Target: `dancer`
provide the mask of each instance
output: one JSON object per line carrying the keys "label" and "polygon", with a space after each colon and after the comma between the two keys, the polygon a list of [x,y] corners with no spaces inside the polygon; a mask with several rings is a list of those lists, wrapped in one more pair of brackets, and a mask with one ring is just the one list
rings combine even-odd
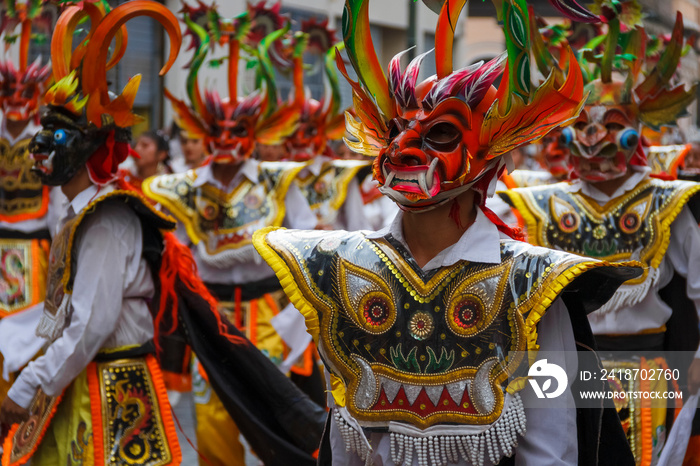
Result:
{"label": "dancer", "polygon": [[[133,77],[119,96],[110,96],[105,72],[119,61],[126,46],[125,22],[134,17],[146,15],[160,22],[167,30],[171,45],[169,59],[162,71],[167,71],[177,56],[181,39],[176,19],[161,3],[139,0],[121,5],[107,14],[101,5],[89,3],[68,7],[59,19],[52,40],[53,85],[46,93],[47,111],[41,120],[42,129],[29,144],[38,177],[46,186],[59,186],[70,202],[51,247],[47,291],[43,314],[35,332],[46,341],[45,351],[22,370],[0,408],[0,424],[18,424],[6,435],[2,464],[23,464],[29,457],[34,465],[90,463],[95,464],[180,464],[181,456],[170,409],[157,362],[152,353],[153,324],[148,305],[157,287],[145,258],[148,240],[162,241],[160,230],[172,228],[172,223],[137,194],[114,184],[118,165],[127,157],[131,126],[140,121],[131,109],[141,76]],[[76,27],[84,19],[91,20],[88,35],[73,53],[71,45]],[[108,62],[108,46],[116,37],[116,48]]]}
{"label": "dancer", "polygon": [[[512,233],[483,205],[496,176],[506,167],[502,155],[577,117],[584,91],[578,66],[570,66],[564,82],[557,86],[551,76],[540,87],[530,87],[527,31],[510,25],[528,24],[524,2],[500,2],[499,18],[505,26],[508,55],[456,71],[452,66],[452,46],[457,19],[466,1],[427,2],[439,12],[435,53],[437,76],[420,83],[416,82],[425,53],[400,70],[400,54],[391,61],[388,80],[381,70],[371,42],[367,0],[347,0],[345,14],[345,44],[359,82],[351,81],[341,59],[337,65],[353,87],[356,117],[347,116],[348,127],[359,142],[347,142],[353,150],[374,158],[374,173],[382,193],[393,199],[402,210],[390,227],[377,233],[262,230],[254,236],[255,245],[277,274],[292,302],[304,315],[330,376],[334,404],[319,459],[321,464],[428,464],[496,464],[513,453],[522,464],[629,464],[633,461],[616,415],[612,409],[576,410],[571,407],[555,410],[522,408],[529,395],[523,385],[506,383],[507,376],[522,360],[504,357],[512,347],[536,356],[537,350],[566,351],[591,349],[585,314],[604,302],[621,282],[638,275],[639,270],[532,247],[519,241],[499,240],[499,232]],[[571,376],[574,380],[576,363],[563,362]],[[491,85],[503,73],[498,90]],[[570,50],[565,59],[577,63]]]}
{"label": "dancer", "polygon": [[[178,174],[158,176],[146,180],[143,185],[144,194],[162,206],[179,221],[178,237],[192,249],[199,271],[208,288],[216,297],[223,314],[277,365],[282,364],[288,350],[270,320],[285,307],[288,302],[274,274],[262,261],[252,245],[252,232],[266,226],[288,226],[294,228],[314,228],[317,221],[294,180],[305,164],[289,162],[261,162],[251,157],[256,144],[276,145],[295,130],[299,112],[293,102],[280,105],[268,52],[289,30],[289,24],[281,23],[280,28],[267,35],[257,35],[255,7],[229,21],[219,16],[215,7],[199,3],[196,9],[186,5],[183,11],[184,22],[195,46],[187,80],[189,103],[179,100],[166,89],[166,95],[172,102],[180,127],[189,134],[204,140],[211,157],[209,163],[197,169]],[[192,374],[195,394],[198,448],[210,464],[244,464],[244,450],[236,435],[237,429],[206,379],[207,375],[197,364]],[[199,87],[198,71],[216,45],[227,48],[228,99],[222,98],[216,91],[206,90],[203,97]],[[238,73],[239,55],[243,49],[254,51],[261,86],[246,97],[238,95]],[[183,366],[182,362],[175,361],[166,368],[173,373]]]}
{"label": "dancer", "polygon": [[[626,351],[698,350],[697,319],[685,320],[684,309],[700,310],[700,230],[687,205],[700,189],[698,184],[681,181],[663,181],[651,178],[640,136],[642,124],[657,130],[663,125],[673,125],[695,98],[696,84],[687,90],[683,84],[672,85],[683,43],[683,20],[678,12],[671,41],[656,64],[643,74],[646,43],[644,29],[638,24],[627,24],[621,29],[621,20],[636,17],[616,3],[604,3],[601,12],[608,24],[602,51],[588,67],[581,65],[591,79],[585,88],[589,95],[584,110],[572,126],[563,130],[570,145],[574,172],[579,180],[543,187],[513,190],[501,194],[524,218],[530,243],[595,258],[619,261],[635,258],[645,265],[643,275],[624,284],[607,304],[588,316],[599,350]],[[666,435],[666,407],[651,407],[632,398],[620,405],[622,420],[638,464],[649,464],[659,457]],[[675,273],[688,280],[673,299],[683,298],[687,304],[674,309],[660,297],[660,291],[673,278]],[[664,368],[665,360],[655,358],[636,363],[607,358],[607,368]],[[692,394],[700,388],[700,358],[689,362],[688,387]],[[660,391],[673,390],[674,384],[670,382],[657,387]],[[618,385],[635,391],[640,381],[636,379],[629,388],[625,382]],[[681,330],[685,336],[671,334],[672,328]],[[616,53],[620,45],[624,59]],[[675,346],[690,341],[685,347]]]}

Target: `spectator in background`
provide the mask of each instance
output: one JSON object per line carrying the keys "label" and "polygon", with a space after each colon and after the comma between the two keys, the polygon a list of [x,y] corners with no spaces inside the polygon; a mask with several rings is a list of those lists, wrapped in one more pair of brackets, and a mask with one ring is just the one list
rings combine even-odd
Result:
{"label": "spectator in background", "polygon": [[137,176],[143,179],[160,174],[171,173],[172,171],[169,166],[169,142],[161,131],[148,131],[143,133],[138,137],[134,146],[134,151],[140,156],[134,160]]}
{"label": "spectator in background", "polygon": [[700,139],[695,139],[689,143],[690,145],[690,149],[686,155],[684,159],[684,171],[689,172],[696,174],[700,174]]}
{"label": "spectator in background", "polygon": [[194,169],[202,166],[207,157],[204,141],[202,138],[193,138],[184,131],[180,131],[179,137],[185,164],[187,169]]}

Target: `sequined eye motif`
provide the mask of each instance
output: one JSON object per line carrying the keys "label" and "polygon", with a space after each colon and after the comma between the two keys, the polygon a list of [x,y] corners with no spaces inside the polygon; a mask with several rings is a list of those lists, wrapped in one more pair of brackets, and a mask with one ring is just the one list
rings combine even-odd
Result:
{"label": "sequined eye motif", "polygon": [[59,129],[54,132],[54,142],[59,145],[63,145],[66,143],[67,137],[67,136],[64,130]]}
{"label": "sequined eye motif", "polygon": [[571,233],[576,232],[580,224],[580,217],[571,204],[553,195],[550,199],[550,207],[553,217],[556,221],[561,231],[565,233]]}
{"label": "sequined eye motif", "polygon": [[641,223],[641,220],[637,214],[633,212],[628,212],[621,217],[620,222],[620,226],[623,231],[628,234],[631,234],[637,231]]}
{"label": "sequined eye motif", "polygon": [[622,148],[627,150],[635,148],[637,146],[639,139],[639,135],[637,131],[633,129],[627,129],[619,133],[617,137],[618,141],[618,145]]}
{"label": "sequined eye motif", "polygon": [[341,289],[341,294],[346,309],[352,310],[350,314],[356,324],[366,332],[376,335],[386,332],[396,323],[397,314],[394,296],[389,286],[381,277],[366,269],[357,266],[342,259],[338,268],[339,282]]}
{"label": "sequined eye motif", "polygon": [[390,311],[388,303],[383,299],[379,297],[374,297],[367,300],[364,305],[364,317],[368,325],[375,326],[382,326],[389,319]]}
{"label": "sequined eye motif", "polygon": [[642,227],[642,218],[646,218],[651,207],[652,203],[651,195],[643,198],[629,206],[626,210],[620,217],[619,224],[622,231],[626,234],[634,234]]}
{"label": "sequined eye motif", "polygon": [[468,298],[457,304],[453,312],[452,319],[457,326],[463,329],[468,329],[474,327],[480,319],[482,311],[481,310],[481,303],[474,299]]}

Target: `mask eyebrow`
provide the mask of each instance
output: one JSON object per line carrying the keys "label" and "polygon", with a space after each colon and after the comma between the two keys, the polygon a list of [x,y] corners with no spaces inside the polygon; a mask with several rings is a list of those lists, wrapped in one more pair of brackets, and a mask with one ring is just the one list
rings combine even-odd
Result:
{"label": "mask eyebrow", "polygon": [[613,109],[608,110],[603,117],[603,121],[605,124],[610,123],[615,123],[619,124],[623,126],[627,126],[631,125],[631,121],[624,112],[615,108],[611,108]]}

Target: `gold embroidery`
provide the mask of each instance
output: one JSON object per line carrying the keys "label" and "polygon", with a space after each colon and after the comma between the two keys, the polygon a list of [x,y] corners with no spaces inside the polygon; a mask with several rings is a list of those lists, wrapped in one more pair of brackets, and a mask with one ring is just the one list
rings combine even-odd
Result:
{"label": "gold embroidery", "polygon": [[97,363],[97,375],[99,382],[102,411],[102,423],[104,447],[102,451],[104,455],[104,464],[129,465],[149,464],[154,466],[171,464],[172,457],[153,381],[145,359],[125,359],[113,361]]}
{"label": "gold embroidery", "polygon": [[[445,422],[492,424],[502,413],[504,391],[516,391],[525,385],[521,381],[506,386],[507,377],[521,364],[525,350],[534,355],[537,349],[537,325],[552,302],[566,286],[586,270],[610,264],[509,241],[501,243],[502,263],[494,265],[458,262],[425,281],[386,239],[369,240],[360,233],[274,232],[268,229],[256,234],[254,241],[263,258],[272,266],[290,299],[306,318],[307,324],[332,375],[334,397],[337,403],[346,407],[358,421],[383,424],[391,420],[403,421],[422,428]],[[391,298],[396,314],[389,315],[382,306],[374,317],[381,326],[392,321],[378,332],[367,323],[363,303],[367,297]],[[469,305],[478,310],[471,315]]]}
{"label": "gold embroidery", "polygon": [[251,245],[253,232],[266,226],[280,226],[285,216],[285,199],[288,188],[304,165],[300,164],[276,162],[277,163],[260,163],[259,174],[260,178],[256,184],[246,178],[230,192],[225,192],[207,183],[199,187],[193,186],[198,176],[193,169],[183,174],[158,176],[147,179],[143,185],[144,193],[150,198],[162,204],[184,225],[191,241],[195,244],[203,243],[208,254],[213,255],[226,251],[238,250]]}

